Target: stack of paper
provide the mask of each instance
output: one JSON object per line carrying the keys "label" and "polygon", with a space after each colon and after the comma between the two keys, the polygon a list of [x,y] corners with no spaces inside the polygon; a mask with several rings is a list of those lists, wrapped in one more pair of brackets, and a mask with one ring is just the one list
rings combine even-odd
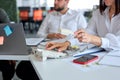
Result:
{"label": "stack of paper", "polygon": [[99,62],[99,64],[107,65],[116,66],[120,66],[120,51],[112,51],[110,52],[103,57]]}

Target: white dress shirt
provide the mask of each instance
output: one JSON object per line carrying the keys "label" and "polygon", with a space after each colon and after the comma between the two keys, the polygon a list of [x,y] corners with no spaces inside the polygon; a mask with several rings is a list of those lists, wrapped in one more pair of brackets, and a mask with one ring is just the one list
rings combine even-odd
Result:
{"label": "white dress shirt", "polygon": [[106,8],[106,9],[103,14],[102,16],[99,10],[97,10],[93,12],[93,16],[90,21],[87,28],[87,31],[90,33],[101,37],[102,43],[101,47],[107,50],[120,50],[120,13],[117,15],[112,17],[110,21],[109,14],[109,8]]}
{"label": "white dress shirt", "polygon": [[[82,15],[80,11],[74,10],[69,9],[65,14],[61,14],[61,13],[55,11],[48,14],[42,23],[39,29],[37,34],[41,37],[46,38],[48,34],[53,33],[61,33],[60,29],[64,28],[62,29],[67,29],[74,32],[79,29],[84,28],[86,28],[87,24],[85,19],[83,15]],[[69,41],[74,44],[74,43],[76,40],[72,38],[67,38],[68,40]]]}

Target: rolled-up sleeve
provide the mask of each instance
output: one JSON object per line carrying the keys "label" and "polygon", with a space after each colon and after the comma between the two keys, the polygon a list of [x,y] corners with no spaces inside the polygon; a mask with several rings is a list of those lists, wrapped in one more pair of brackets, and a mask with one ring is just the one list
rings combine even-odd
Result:
{"label": "rolled-up sleeve", "polygon": [[102,39],[102,43],[101,47],[107,50],[120,50],[120,34],[118,35],[116,35],[109,33],[103,38]]}
{"label": "rolled-up sleeve", "polygon": [[47,32],[48,30],[48,26],[47,28],[48,24],[48,21],[50,16],[48,14],[42,23],[37,33],[37,35],[41,38],[46,38],[48,34]]}

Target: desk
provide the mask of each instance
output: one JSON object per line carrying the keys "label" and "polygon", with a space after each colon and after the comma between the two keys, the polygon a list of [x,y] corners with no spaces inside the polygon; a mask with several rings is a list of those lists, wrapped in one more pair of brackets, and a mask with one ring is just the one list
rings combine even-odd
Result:
{"label": "desk", "polygon": [[33,58],[29,59],[31,60],[31,62],[35,69],[40,79],[45,80],[116,80],[120,79],[120,74],[119,76],[120,71],[120,67],[115,67],[107,66],[104,68],[95,70],[91,70],[87,72],[84,72],[77,69],[73,66],[72,66],[61,59],[57,59],[49,60],[42,62],[38,61]]}

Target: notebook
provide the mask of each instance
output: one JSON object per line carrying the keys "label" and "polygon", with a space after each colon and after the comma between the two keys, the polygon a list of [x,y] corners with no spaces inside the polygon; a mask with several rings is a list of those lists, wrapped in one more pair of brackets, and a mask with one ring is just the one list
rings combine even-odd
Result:
{"label": "notebook", "polygon": [[0,44],[0,55],[24,55],[28,54],[28,47],[26,45],[24,34],[23,25],[22,24],[14,23],[9,23],[5,24],[0,24],[0,38],[1,36],[4,37],[3,44]]}

